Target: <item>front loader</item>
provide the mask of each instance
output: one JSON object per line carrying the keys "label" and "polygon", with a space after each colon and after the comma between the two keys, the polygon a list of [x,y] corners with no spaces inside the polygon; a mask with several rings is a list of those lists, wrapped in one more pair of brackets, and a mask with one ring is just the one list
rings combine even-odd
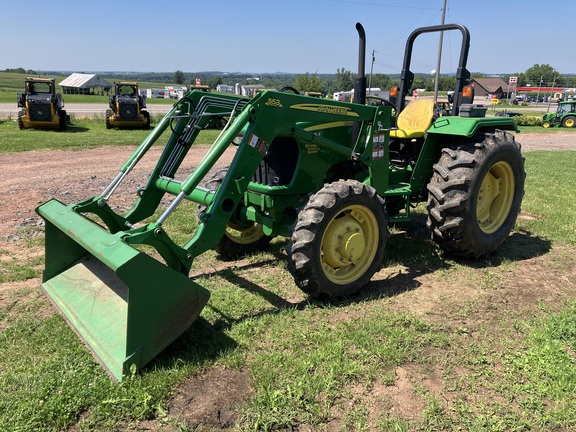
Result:
{"label": "front loader", "polygon": [[[426,200],[432,236],[446,252],[465,257],[480,257],[495,251],[507,237],[519,212],[524,186],[523,158],[513,136],[503,130],[517,130],[513,119],[477,117],[485,111],[474,105],[464,84],[468,77],[464,67],[469,43],[468,30],[457,24],[417,29],[408,41],[407,54],[417,34],[436,31],[460,30],[463,40],[458,95],[451,116],[436,117],[429,104],[403,103],[411,84],[409,62],[405,61],[401,85],[394,101],[366,98],[364,69],[365,33],[359,23],[360,57],[355,103],[326,100],[290,92],[265,91],[250,99],[235,95],[193,91],[181,98],[125,163],[107,188],[99,195],[69,206],[53,199],[36,208],[46,222],[46,260],[42,288],[92,350],[109,374],[118,381],[130,370],[140,369],[187,329],[209,300],[209,292],[187,276],[196,257],[213,248],[226,260],[265,249],[274,236],[287,237],[288,267],[297,285],[312,297],[340,297],[358,292],[382,266],[390,224],[410,220],[410,206]],[[145,186],[138,190],[134,205],[124,214],[114,211],[109,201],[153,144],[165,142],[162,153]],[[186,159],[200,131],[212,124],[214,118],[227,118],[225,127],[197,166],[188,175]],[[176,243],[165,222],[185,200],[197,203],[197,215],[189,214],[194,231],[187,241]],[[234,148],[233,160],[226,169],[215,169],[223,153]],[[172,197],[167,207],[161,204],[166,197]],[[458,115],[464,105],[465,115]]]}

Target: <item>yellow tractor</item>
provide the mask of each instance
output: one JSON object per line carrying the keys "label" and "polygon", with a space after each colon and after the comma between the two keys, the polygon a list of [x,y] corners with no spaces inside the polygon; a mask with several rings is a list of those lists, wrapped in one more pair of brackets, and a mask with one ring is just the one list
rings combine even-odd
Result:
{"label": "yellow tractor", "polygon": [[25,81],[25,91],[17,93],[17,103],[19,108],[23,108],[18,112],[18,125],[20,129],[26,129],[30,128],[41,129],[54,129],[65,130],[68,123],[68,117],[65,110],[63,110],[64,104],[63,97],[55,92],[55,79],[51,78],[45,78],[27,77]]}
{"label": "yellow tractor", "polygon": [[135,128],[150,129],[150,117],[149,113],[146,109],[146,96],[139,94],[138,83],[134,82],[116,82],[114,86],[114,93],[109,96],[109,109],[106,110],[106,129],[117,128]]}

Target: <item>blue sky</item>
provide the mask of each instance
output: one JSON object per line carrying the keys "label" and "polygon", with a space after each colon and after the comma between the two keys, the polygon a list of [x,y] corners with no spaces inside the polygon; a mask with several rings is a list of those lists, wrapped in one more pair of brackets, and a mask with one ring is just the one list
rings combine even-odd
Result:
{"label": "blue sky", "polygon": [[[394,74],[400,71],[407,36],[416,28],[441,23],[443,0],[257,0],[185,1],[167,2],[146,0],[52,1],[28,1],[2,0],[3,24],[0,28],[0,69],[21,67],[34,70],[101,71],[217,71],[263,73],[281,72],[304,73],[333,73],[342,68],[356,72],[358,41],[355,24],[361,21],[367,33],[367,74],[371,69],[372,51],[375,51],[374,73]],[[576,13],[576,0],[558,0],[546,6],[543,0],[448,0],[446,23],[461,23],[470,29],[471,41],[468,69],[473,72],[496,73],[522,72],[535,64],[549,64],[561,73],[576,73],[576,62],[569,32]],[[435,69],[439,37],[427,35],[417,39],[412,67],[415,72],[430,72]],[[444,38],[442,72],[452,72],[457,64],[460,34],[450,31]],[[566,28],[559,24],[566,20]]]}

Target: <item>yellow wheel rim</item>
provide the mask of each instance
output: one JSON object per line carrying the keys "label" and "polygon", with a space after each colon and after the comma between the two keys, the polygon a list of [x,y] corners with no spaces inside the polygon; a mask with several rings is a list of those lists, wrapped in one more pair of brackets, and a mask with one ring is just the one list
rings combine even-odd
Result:
{"label": "yellow wheel rim", "polygon": [[552,125],[547,121],[546,120],[543,124],[544,129],[545,128],[548,128]]}
{"label": "yellow wheel rim", "polygon": [[256,224],[246,227],[241,226],[230,223],[226,226],[225,234],[229,239],[238,244],[251,244],[257,241],[261,238],[265,236],[261,225]]}
{"label": "yellow wheel rim", "polygon": [[507,218],[512,205],[514,194],[514,174],[511,166],[506,162],[501,161],[493,165],[483,179],[477,199],[477,206],[476,211],[478,223],[483,232],[490,234],[498,230],[503,224]]}
{"label": "yellow wheel rim", "polygon": [[566,119],[565,123],[566,127],[570,127],[570,128],[574,127],[575,122],[574,119],[570,118],[568,119]]}
{"label": "yellow wheel rim", "polygon": [[377,221],[373,213],[364,206],[354,205],[347,207],[330,221],[321,241],[321,254],[322,268],[327,278],[332,282],[343,285],[356,281],[369,269],[376,254],[378,246],[379,230]]}

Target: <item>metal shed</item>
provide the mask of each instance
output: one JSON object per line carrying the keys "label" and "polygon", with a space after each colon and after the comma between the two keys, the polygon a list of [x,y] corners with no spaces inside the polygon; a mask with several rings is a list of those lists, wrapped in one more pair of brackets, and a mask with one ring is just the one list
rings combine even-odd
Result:
{"label": "metal shed", "polygon": [[102,92],[102,91],[106,92],[113,87],[113,84],[100,77],[95,74],[90,74],[74,73],[58,84],[62,87],[62,94],[93,94]]}

